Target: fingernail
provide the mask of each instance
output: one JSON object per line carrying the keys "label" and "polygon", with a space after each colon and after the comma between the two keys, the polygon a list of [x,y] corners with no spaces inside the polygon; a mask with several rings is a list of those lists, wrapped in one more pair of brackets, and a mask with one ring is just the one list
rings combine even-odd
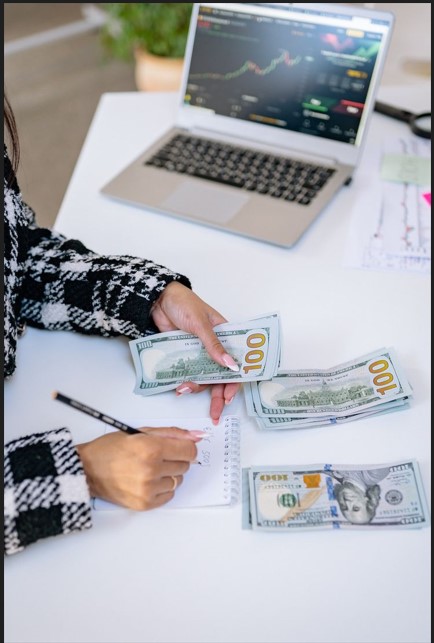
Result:
{"label": "fingernail", "polygon": [[212,423],[217,426],[219,423],[219,419],[215,420],[217,419],[212,419]]}
{"label": "fingernail", "polygon": [[226,400],[225,399],[225,404],[228,405],[233,401],[234,397],[233,395],[230,399]]}
{"label": "fingernail", "polygon": [[191,387],[185,386],[178,389],[177,389],[176,393],[180,395],[185,394],[192,393],[192,389],[190,388]]}
{"label": "fingernail", "polygon": [[199,439],[201,439],[205,437],[208,437],[209,434],[206,432],[198,430],[190,430],[189,433],[192,437]]}
{"label": "fingernail", "polygon": [[226,366],[231,370],[235,372],[239,372],[239,367],[234,360],[229,354],[224,354],[222,358],[223,361]]}

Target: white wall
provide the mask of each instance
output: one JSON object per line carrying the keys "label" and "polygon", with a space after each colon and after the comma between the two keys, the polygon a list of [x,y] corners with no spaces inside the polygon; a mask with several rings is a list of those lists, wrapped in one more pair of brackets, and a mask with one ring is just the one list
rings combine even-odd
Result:
{"label": "white wall", "polygon": [[431,77],[431,3],[341,3],[348,5],[354,5],[361,4],[377,10],[392,12],[395,16],[395,27],[382,79],[382,85],[394,85],[406,83],[418,83]]}

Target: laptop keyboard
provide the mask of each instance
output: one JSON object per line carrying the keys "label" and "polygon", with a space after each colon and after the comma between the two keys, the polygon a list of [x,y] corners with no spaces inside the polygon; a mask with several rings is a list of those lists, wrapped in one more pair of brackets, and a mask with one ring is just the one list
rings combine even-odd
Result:
{"label": "laptop keyboard", "polygon": [[298,203],[307,206],[317,195],[335,171],[334,169],[253,150],[188,135],[177,134],[144,164],[175,172],[205,179],[219,183]]}

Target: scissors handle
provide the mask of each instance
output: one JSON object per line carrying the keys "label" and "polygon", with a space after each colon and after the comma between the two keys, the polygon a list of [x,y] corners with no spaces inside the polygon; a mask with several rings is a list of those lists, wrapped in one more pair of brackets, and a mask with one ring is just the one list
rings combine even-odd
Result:
{"label": "scissors handle", "polygon": [[414,115],[412,112],[399,108],[394,107],[388,104],[379,101],[375,101],[374,110],[379,113],[389,116],[398,120],[403,121],[409,123],[411,119]]}

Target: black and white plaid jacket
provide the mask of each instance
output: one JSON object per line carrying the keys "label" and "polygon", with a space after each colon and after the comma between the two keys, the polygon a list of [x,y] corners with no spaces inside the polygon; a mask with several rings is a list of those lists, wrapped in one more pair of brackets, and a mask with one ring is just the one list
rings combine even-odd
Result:
{"label": "black and white plaid jacket", "polygon": [[[80,241],[67,239],[58,233],[37,227],[34,213],[22,199],[16,179],[7,182],[12,167],[5,146],[4,156],[4,376],[10,377],[15,369],[17,339],[25,324],[44,329],[77,331],[82,333],[109,336],[123,335],[133,339],[156,331],[149,314],[152,304],[171,281],[178,280],[190,288],[188,279],[153,262],[130,256],[100,256],[88,250]],[[91,526],[90,498],[82,465],[68,429],[62,428],[25,436],[6,443],[4,461],[4,530],[6,555],[18,552],[34,541],[53,535],[86,529]]]}

